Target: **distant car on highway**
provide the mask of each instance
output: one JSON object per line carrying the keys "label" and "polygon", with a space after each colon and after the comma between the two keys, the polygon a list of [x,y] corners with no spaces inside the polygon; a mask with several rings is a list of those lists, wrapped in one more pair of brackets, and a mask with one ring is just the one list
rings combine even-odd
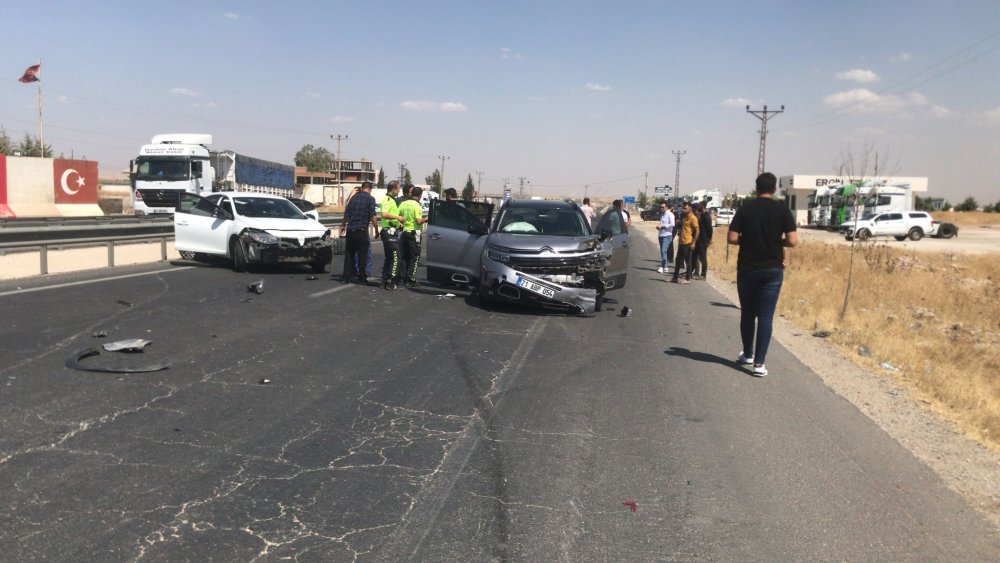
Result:
{"label": "distant car on highway", "polygon": [[658,204],[657,206],[651,207],[641,211],[640,214],[641,220],[646,221],[659,221],[661,214]]}
{"label": "distant car on highway", "polygon": [[250,192],[219,192],[204,196],[185,192],[180,194],[174,213],[175,247],[185,259],[213,256],[229,259],[235,271],[244,271],[252,264],[272,264],[282,262],[296,262],[309,264],[315,273],[324,272],[332,257],[331,231],[314,218],[305,214],[294,204],[284,197]]}
{"label": "distant car on highway", "polygon": [[719,208],[715,215],[714,226],[726,225],[730,224],[736,212],[733,209]]}

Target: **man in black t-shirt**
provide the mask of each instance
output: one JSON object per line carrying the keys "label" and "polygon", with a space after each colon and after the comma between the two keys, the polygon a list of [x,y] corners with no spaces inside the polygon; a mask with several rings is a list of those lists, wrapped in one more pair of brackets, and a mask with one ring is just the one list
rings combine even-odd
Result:
{"label": "man in black t-shirt", "polygon": [[758,377],[766,376],[765,358],[771,338],[773,317],[783,281],[784,261],[784,248],[797,245],[796,223],[787,205],[773,199],[778,181],[773,174],[766,172],[756,178],[756,198],[746,202],[736,211],[729,228],[727,243],[740,246],[737,264],[737,286],[741,309],[740,329],[743,348],[738,357],[740,365],[753,365],[752,374]]}

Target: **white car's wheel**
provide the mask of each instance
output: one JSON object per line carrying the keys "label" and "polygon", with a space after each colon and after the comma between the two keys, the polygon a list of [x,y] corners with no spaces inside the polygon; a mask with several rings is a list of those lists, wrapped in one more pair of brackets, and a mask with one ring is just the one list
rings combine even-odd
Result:
{"label": "white car's wheel", "polygon": [[233,270],[236,272],[246,272],[248,265],[248,261],[246,257],[246,252],[243,243],[238,239],[233,238],[231,251],[233,259]]}

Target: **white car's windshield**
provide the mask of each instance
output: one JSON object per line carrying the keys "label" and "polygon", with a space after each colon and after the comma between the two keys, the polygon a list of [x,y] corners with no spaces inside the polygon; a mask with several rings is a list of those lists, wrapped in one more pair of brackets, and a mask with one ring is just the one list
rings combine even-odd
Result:
{"label": "white car's windshield", "polygon": [[507,233],[552,235],[561,236],[582,236],[590,233],[581,213],[572,208],[554,209],[516,207],[511,208],[507,207],[503,212],[500,218],[498,231]]}
{"label": "white car's windshield", "polygon": [[293,204],[289,200],[273,198],[235,197],[233,198],[236,214],[244,217],[261,218],[265,217],[295,219],[304,219],[308,218]]}

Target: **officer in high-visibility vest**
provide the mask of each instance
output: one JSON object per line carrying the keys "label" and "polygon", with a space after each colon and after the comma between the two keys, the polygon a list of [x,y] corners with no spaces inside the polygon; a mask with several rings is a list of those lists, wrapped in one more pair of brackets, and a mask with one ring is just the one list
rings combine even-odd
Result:
{"label": "officer in high-visibility vest", "polygon": [[400,214],[396,199],[400,189],[399,182],[394,180],[387,185],[387,192],[381,201],[380,214],[380,237],[383,244],[385,258],[382,271],[382,288],[387,290],[396,289],[401,279],[399,268],[400,237],[402,224],[404,217]]}
{"label": "officer in high-visibility vest", "polygon": [[416,273],[418,268],[420,252],[420,227],[427,221],[422,215],[422,207],[420,201],[423,189],[414,185],[409,193],[409,198],[399,205],[399,214],[403,217],[402,226],[403,231],[400,238],[400,248],[402,272],[407,287],[415,287],[419,285],[416,280]]}

